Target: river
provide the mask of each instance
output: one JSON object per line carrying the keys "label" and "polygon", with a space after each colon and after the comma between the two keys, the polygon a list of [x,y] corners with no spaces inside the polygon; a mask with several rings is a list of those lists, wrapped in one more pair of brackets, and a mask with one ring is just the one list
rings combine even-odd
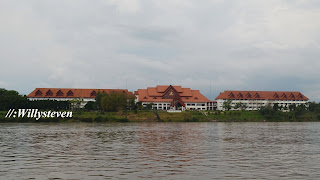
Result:
{"label": "river", "polygon": [[131,123],[99,124],[79,123],[43,124],[39,123],[19,124],[0,124],[0,179],[151,179],[273,179],[320,179],[320,123],[314,122],[270,123],[272,122],[224,123],[211,122],[213,123]]}

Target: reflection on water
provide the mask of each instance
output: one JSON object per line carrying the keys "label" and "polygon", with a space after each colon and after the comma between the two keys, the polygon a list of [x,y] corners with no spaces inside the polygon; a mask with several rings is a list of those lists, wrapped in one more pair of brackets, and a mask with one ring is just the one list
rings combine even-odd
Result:
{"label": "reflection on water", "polygon": [[110,179],[116,178],[131,179],[151,178],[160,179],[269,179],[320,179],[320,123],[135,123],[113,124],[91,124],[82,123],[78,124],[0,124],[0,179]]}

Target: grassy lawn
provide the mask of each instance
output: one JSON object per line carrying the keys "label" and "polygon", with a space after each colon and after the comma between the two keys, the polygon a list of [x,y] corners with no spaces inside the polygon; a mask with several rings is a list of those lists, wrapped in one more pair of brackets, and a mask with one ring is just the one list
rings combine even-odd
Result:
{"label": "grassy lawn", "polygon": [[[136,112],[130,111],[126,113],[122,112],[107,112],[103,113],[93,112],[84,112],[74,113],[74,118],[72,119],[78,119],[82,120],[86,118],[95,120],[94,119],[100,116],[103,120],[110,121],[121,121],[121,119],[127,119],[127,121],[132,122],[155,122],[157,121],[157,117],[154,111],[140,111]],[[157,111],[161,120],[165,122],[193,122],[204,121],[208,121],[208,117],[205,116],[199,112],[189,112],[173,113],[169,113],[165,111]]]}
{"label": "grassy lawn", "polygon": [[213,111],[208,111],[208,117],[214,120],[223,121],[263,121],[266,119],[257,111],[227,111],[223,112]]}

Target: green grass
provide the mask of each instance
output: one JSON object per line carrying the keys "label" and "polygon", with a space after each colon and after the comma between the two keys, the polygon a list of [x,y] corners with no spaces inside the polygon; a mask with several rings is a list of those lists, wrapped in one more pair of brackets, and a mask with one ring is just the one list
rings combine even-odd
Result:
{"label": "green grass", "polygon": [[221,121],[263,121],[266,119],[257,111],[227,111],[223,112],[213,111],[208,111],[208,117],[212,119],[212,120]]}

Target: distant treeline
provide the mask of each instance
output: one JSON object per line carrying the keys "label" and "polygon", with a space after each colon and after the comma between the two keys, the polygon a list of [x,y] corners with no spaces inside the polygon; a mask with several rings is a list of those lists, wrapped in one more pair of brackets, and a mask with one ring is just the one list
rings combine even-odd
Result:
{"label": "distant treeline", "polygon": [[281,111],[281,108],[277,103],[272,106],[267,106],[260,109],[259,111],[267,120],[272,121],[309,121],[320,120],[320,103],[310,102],[308,104],[304,105],[303,104],[298,106],[292,105],[289,107],[290,111],[289,112],[285,112]]}

